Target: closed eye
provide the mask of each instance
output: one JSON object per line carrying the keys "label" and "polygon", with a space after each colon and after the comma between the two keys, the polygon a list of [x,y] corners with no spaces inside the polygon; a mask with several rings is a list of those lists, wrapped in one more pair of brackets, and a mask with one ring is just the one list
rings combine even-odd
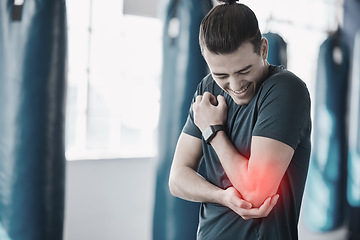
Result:
{"label": "closed eye", "polygon": [[229,77],[227,76],[229,75],[215,74],[213,75],[218,79],[223,80]]}
{"label": "closed eye", "polygon": [[249,73],[250,73],[251,70],[253,65],[249,65],[244,68],[236,72],[236,74],[245,75]]}
{"label": "closed eye", "polygon": [[251,70],[244,72],[237,72],[237,74],[241,75],[245,75],[251,72],[249,71]]}

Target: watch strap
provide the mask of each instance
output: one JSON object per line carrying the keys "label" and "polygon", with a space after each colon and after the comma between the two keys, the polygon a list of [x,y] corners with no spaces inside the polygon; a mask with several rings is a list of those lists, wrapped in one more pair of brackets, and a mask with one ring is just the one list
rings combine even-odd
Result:
{"label": "watch strap", "polygon": [[219,131],[225,131],[226,129],[224,125],[212,125],[214,133],[215,134]]}
{"label": "watch strap", "polygon": [[210,141],[216,136],[217,132],[221,131],[225,131],[226,129],[224,125],[211,125],[208,127],[212,129],[211,130],[212,134],[206,139],[205,140],[206,143],[209,144],[210,144]]}

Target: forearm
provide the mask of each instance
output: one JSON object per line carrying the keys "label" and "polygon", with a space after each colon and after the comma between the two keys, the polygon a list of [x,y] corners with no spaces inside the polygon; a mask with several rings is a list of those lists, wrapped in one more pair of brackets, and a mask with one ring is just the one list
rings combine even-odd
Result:
{"label": "forearm", "polygon": [[189,201],[200,202],[210,202],[222,204],[223,202],[223,194],[224,190],[210,183],[197,173],[198,169],[199,169],[202,157],[202,144],[201,139],[193,137],[187,134],[182,133],[179,137],[170,172],[169,181],[169,186],[171,193],[175,196]]}
{"label": "forearm", "polygon": [[198,202],[209,202],[216,203],[224,205],[224,190],[212,184],[205,179],[194,170],[187,167],[183,167],[176,170],[172,170],[170,174],[169,183],[169,187],[172,195],[189,201]]}
{"label": "forearm", "polygon": [[182,133],[179,138],[175,152],[169,178],[169,186],[171,193],[175,196],[189,201],[215,203],[228,207],[245,219],[264,217],[268,214],[276,203],[277,199],[270,200],[260,208],[252,208],[252,204],[242,199],[240,194],[234,187],[230,187],[225,190],[212,184],[197,173],[202,159],[202,144],[201,140],[186,134]]}
{"label": "forearm", "polygon": [[257,169],[251,166],[250,160],[247,159],[240,154],[230,141],[226,135],[225,132],[221,131],[216,136],[211,142],[212,146],[216,152],[223,167],[233,186],[237,189],[244,199],[252,203],[256,207],[260,206],[267,197],[274,195],[277,191],[272,186],[276,183],[271,182],[271,179],[264,179],[264,176],[269,175],[264,173],[262,169]]}
{"label": "forearm", "polygon": [[252,204],[242,199],[238,191],[234,187],[230,187],[224,190],[210,183],[203,178],[192,169],[185,169],[175,172],[171,171],[169,183],[171,192],[174,196],[190,201],[199,202],[217,203],[227,207],[246,220],[254,218],[259,218],[266,217],[273,208],[277,202],[279,196],[272,198],[268,198],[260,208],[253,208]]}

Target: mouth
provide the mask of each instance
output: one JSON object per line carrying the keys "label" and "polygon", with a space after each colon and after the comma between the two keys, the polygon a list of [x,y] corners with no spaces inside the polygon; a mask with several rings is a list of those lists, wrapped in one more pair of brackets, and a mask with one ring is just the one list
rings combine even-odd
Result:
{"label": "mouth", "polygon": [[236,94],[241,94],[247,91],[251,84],[250,82],[249,84],[243,87],[239,90],[234,90],[230,88],[229,89],[230,91]]}

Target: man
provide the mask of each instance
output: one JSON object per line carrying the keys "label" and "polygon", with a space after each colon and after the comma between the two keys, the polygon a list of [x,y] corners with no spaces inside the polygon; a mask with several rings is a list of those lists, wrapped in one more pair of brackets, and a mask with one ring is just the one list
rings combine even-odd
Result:
{"label": "man", "polygon": [[[269,239],[273,240],[280,239],[289,240],[298,238],[297,226],[309,161],[311,124],[310,115],[310,97],[305,84],[292,73],[280,67],[272,66],[266,61],[268,48],[267,40],[261,36],[255,14],[246,6],[235,1],[228,1],[217,6],[206,15],[201,24],[199,37],[201,50],[211,72],[199,85],[194,97],[194,102],[190,109],[188,119],[178,141],[170,173],[169,185],[172,195],[191,201],[201,202],[197,239]],[[203,177],[196,173],[203,158],[207,176]]]}

